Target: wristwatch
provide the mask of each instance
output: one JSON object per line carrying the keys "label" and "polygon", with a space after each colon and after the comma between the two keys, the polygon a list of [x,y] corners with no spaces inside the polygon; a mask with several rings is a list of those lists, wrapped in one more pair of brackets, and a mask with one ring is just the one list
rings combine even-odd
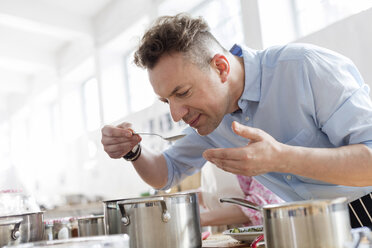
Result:
{"label": "wristwatch", "polygon": [[132,162],[136,160],[140,157],[141,153],[141,148],[140,144],[137,144],[134,148],[125,155],[123,157],[125,160],[130,161]]}

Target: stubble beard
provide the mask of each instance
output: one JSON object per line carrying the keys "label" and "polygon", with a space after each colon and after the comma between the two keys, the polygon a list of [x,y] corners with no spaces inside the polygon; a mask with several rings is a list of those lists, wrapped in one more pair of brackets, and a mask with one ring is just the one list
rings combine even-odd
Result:
{"label": "stubble beard", "polygon": [[[193,129],[201,136],[205,136],[213,132],[218,127],[222,120],[210,120],[210,117],[208,117],[207,123],[200,127],[201,128]],[[206,128],[203,128],[204,127]]]}

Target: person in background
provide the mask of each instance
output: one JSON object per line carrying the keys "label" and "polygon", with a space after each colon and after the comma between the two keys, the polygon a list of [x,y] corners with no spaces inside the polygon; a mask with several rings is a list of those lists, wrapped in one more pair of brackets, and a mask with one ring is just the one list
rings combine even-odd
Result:
{"label": "person in background", "polygon": [[160,17],[144,34],[134,57],[135,64],[147,70],[152,88],[161,101],[169,105],[174,122],[183,121],[190,126],[185,130],[186,136],[161,153],[154,153],[140,145],[141,137],[133,132],[130,123],[125,122],[117,126],[106,125],[102,129],[102,145],[111,158],[123,158],[132,162],[133,166],[144,181],[156,189],[168,189],[186,177],[200,170],[206,161],[210,161],[218,167],[228,172],[243,176],[253,177],[285,201],[293,201],[342,197],[348,197],[352,227],[371,225],[372,207],[372,105],[369,95],[369,88],[353,63],[347,58],[335,52],[309,44],[292,44],[271,47],[260,51],[236,44],[229,50],[225,49],[210,32],[208,24],[201,18],[194,18],[186,14]]}
{"label": "person in background", "polygon": [[262,216],[260,212],[248,208],[230,204],[220,203],[218,198],[230,197],[243,198],[259,206],[270,204],[284,202],[279,197],[265,187],[252,177],[240,176],[236,176],[230,173],[225,172],[209,162],[206,162],[202,169],[201,178],[201,184],[199,197],[199,203],[207,211],[201,211],[200,216],[202,226],[223,226],[222,230],[232,227],[239,226],[249,226],[262,225]]}
{"label": "person in background", "polygon": [[226,172],[220,169],[210,162],[206,162],[201,172],[201,184],[199,198],[199,202],[203,210],[200,214],[200,222],[202,226],[223,226],[222,230],[226,229],[226,226],[250,226],[262,225],[262,216],[260,212],[248,208],[230,204],[220,203],[218,198],[231,197],[243,198],[259,206],[270,204],[283,202],[284,201],[252,177],[238,176]]}

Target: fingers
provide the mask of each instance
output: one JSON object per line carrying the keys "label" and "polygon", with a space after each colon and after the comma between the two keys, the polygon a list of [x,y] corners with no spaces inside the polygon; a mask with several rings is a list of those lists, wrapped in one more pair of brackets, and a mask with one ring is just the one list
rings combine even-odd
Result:
{"label": "fingers", "polygon": [[235,133],[240,136],[251,140],[252,141],[258,141],[263,139],[264,132],[263,131],[259,129],[246,126],[234,121],[232,124],[232,128]]}
{"label": "fingers", "polygon": [[120,158],[126,154],[124,151],[126,150],[123,145],[112,145],[108,146],[104,146],[104,149],[107,154],[112,158]]}
{"label": "fingers", "polygon": [[121,143],[128,142],[128,138],[126,137],[111,137],[107,136],[110,138],[108,138],[104,136],[101,141],[102,144],[105,145],[111,145]]}
{"label": "fingers", "polygon": [[105,145],[104,148],[105,152],[112,158],[120,158],[129,152],[136,144],[137,143],[132,143],[128,142],[130,143],[122,143],[111,145]]}
{"label": "fingers", "polygon": [[129,140],[125,142],[114,143],[112,144],[107,144],[107,142],[102,142],[104,145],[104,149],[107,154],[112,158],[120,158],[126,154],[130,151],[138,144],[140,140],[139,141],[135,139],[136,140]]}
{"label": "fingers", "polygon": [[219,168],[227,172],[239,175],[251,176],[255,176],[261,174],[265,173],[264,172],[261,167],[261,166],[258,167],[254,165],[256,161],[254,161],[254,158],[247,160],[241,161],[243,160],[238,160],[222,159],[214,158],[210,160],[209,161]]}
{"label": "fingers", "polygon": [[131,137],[133,134],[133,132],[129,129],[128,128],[126,129],[120,127],[116,127],[111,125],[107,125],[103,127],[101,131],[103,136],[114,137]]}
{"label": "fingers", "polygon": [[254,176],[254,174],[246,174],[249,173],[254,173],[248,171],[247,168],[243,167],[240,161],[226,160],[221,160],[217,159],[211,162],[219,168],[227,172],[235,174],[244,175]]}
{"label": "fingers", "polygon": [[101,143],[103,144],[105,152],[112,158],[120,158],[129,152],[136,145],[141,141],[141,136],[133,134],[133,130],[129,128],[131,127],[131,123],[123,123],[117,126],[107,125],[103,127],[101,131],[102,135]]}
{"label": "fingers", "polygon": [[123,123],[122,123],[118,125],[117,126],[117,127],[125,129],[129,129],[132,128],[132,124],[130,123],[125,122]]}
{"label": "fingers", "polygon": [[209,149],[203,152],[203,156],[205,159],[210,161],[214,159],[219,159],[234,160],[239,161],[248,159],[251,157],[253,157],[248,150],[244,150],[237,148],[220,148],[216,149]]}
{"label": "fingers", "polygon": [[219,168],[225,171],[230,173],[244,175],[248,176],[252,176],[260,174],[260,171],[255,171],[256,166],[250,166],[256,164],[256,158],[254,154],[250,150],[246,149],[238,148],[223,148],[221,149],[208,149],[203,153],[203,157],[215,165]]}
{"label": "fingers", "polygon": [[127,141],[127,142],[111,144],[112,145],[104,145],[104,148],[105,152],[110,153],[114,153],[120,151],[124,151],[126,155],[126,153],[127,153],[137,145],[139,143],[136,141]]}

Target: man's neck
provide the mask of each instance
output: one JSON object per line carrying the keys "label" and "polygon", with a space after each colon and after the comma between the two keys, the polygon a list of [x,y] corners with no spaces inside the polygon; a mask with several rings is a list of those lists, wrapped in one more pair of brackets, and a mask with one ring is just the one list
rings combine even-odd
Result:
{"label": "man's neck", "polygon": [[232,103],[231,101],[231,106],[229,110],[229,113],[235,112],[239,109],[238,102],[242,95],[244,91],[245,81],[245,77],[244,62],[243,58],[237,56],[231,55],[230,64],[230,77],[229,81],[231,89],[230,92]]}

